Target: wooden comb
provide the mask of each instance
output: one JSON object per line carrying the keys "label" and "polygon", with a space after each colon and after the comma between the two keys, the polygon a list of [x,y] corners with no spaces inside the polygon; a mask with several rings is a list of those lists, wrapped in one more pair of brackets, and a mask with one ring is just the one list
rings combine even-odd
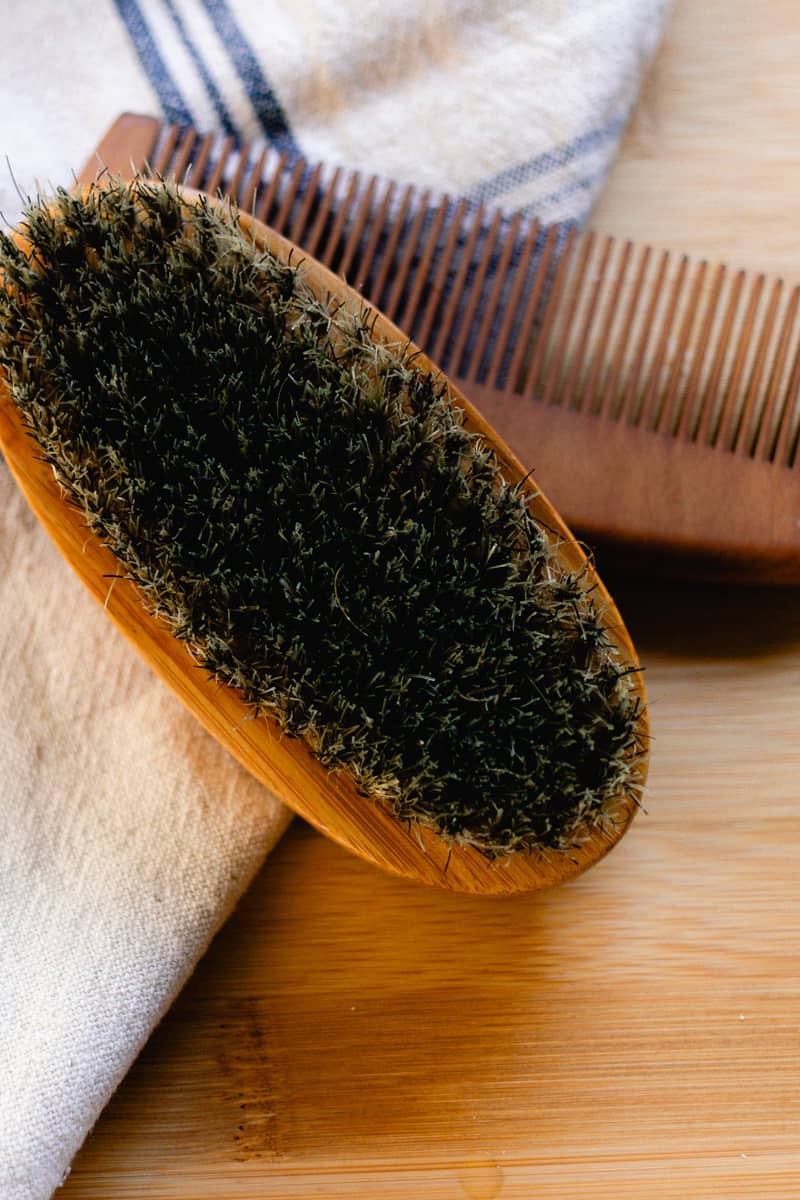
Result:
{"label": "wooden comb", "polygon": [[800,583],[800,484],[795,466],[800,435],[800,287],[787,294],[780,279],[758,277],[560,225],[543,228],[522,213],[512,215],[338,169],[330,172],[299,157],[291,162],[264,144],[234,148],[233,141],[126,113],[111,126],[79,178],[88,183],[104,166],[113,172],[148,171],[211,192],[220,191],[344,277],[411,337],[474,403],[551,496],[568,523],[603,552],[605,564],[634,559],[636,568],[689,571],[708,577],[775,583]]}

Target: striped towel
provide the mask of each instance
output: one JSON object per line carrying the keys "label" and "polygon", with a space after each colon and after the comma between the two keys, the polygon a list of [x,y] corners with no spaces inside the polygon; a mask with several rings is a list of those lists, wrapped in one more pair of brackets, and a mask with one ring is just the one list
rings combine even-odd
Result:
{"label": "striped towel", "polygon": [[[68,574],[0,470],[0,1195],[5,1200],[45,1200],[61,1182],[77,1149],[140,1048],[287,822],[281,806],[218,750],[137,662]],[[20,195],[70,180],[117,111],[148,112],[251,144],[264,138],[290,161],[300,155],[552,220],[582,222],[603,179],[663,23],[667,0],[292,0],[44,0],[24,6],[13,0],[13,35],[0,42],[0,66],[8,100],[0,109],[0,148],[12,170],[0,172],[0,208],[11,223],[19,217]]]}

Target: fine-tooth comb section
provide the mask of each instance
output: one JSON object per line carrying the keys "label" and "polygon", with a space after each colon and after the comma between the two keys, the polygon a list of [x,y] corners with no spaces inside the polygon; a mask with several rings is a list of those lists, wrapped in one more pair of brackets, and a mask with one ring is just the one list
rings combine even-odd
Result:
{"label": "fine-tooth comb section", "polygon": [[261,144],[252,146],[127,114],[114,123],[81,178],[94,178],[100,161],[114,172],[141,169],[213,192],[220,191],[339,273],[415,340],[469,396],[534,474],[570,524],[593,541],[710,575],[800,582],[799,487],[795,466],[800,438],[800,288],[786,289],[783,282],[561,225],[542,229],[534,219],[343,169],[311,164]]}

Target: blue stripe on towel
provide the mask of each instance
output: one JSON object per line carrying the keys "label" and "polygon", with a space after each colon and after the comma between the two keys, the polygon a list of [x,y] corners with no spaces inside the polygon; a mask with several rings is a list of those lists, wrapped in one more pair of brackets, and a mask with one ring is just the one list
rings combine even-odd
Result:
{"label": "blue stripe on towel", "polygon": [[244,33],[225,0],[203,0],[204,5],[244,85],[266,135],[279,150],[297,154],[299,149],[292,133],[285,113],[270,85],[257,58]]}
{"label": "blue stripe on towel", "polygon": [[547,174],[556,169],[570,164],[607,142],[616,140],[624,129],[627,118],[619,114],[603,126],[580,135],[571,141],[550,151],[542,153],[527,161],[506,169],[493,176],[470,190],[469,197],[475,201],[492,201],[515,188]]}
{"label": "blue stripe on towel", "polygon": [[218,116],[224,133],[232,136],[236,135],[236,127],[221,95],[202,57],[190,37],[182,19],[174,4],[173,0],[164,0],[165,5],[173,21],[181,41],[192,60],[201,78]]}
{"label": "blue stripe on towel", "polygon": [[534,217],[540,214],[543,209],[560,203],[567,198],[576,197],[576,194],[583,193],[583,197],[578,197],[577,206],[569,218],[557,219],[560,225],[580,227],[588,217],[594,195],[594,190],[606,173],[604,168],[572,180],[562,188],[533,200],[519,210],[523,215]]}
{"label": "blue stripe on towel", "polygon": [[189,108],[182,94],[172,78],[140,10],[137,0],[114,0],[117,9],[131,39],[142,66],[158,96],[165,118],[170,122],[186,125],[192,124],[192,120]]}

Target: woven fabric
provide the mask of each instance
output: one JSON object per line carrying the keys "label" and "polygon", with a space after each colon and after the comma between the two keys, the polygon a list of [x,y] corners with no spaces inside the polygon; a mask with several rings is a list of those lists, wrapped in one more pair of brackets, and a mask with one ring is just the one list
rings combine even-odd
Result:
{"label": "woven fabric", "polygon": [[[50,1196],[118,1082],[286,824],[285,810],[214,745],[138,661],[61,563],[0,468],[0,1196],[5,1200],[43,1200]],[[0,41],[0,69],[9,101],[0,111],[0,149],[12,168],[0,174],[0,207],[9,221],[17,220],[22,194],[68,182],[120,110],[146,112],[242,139],[266,139],[279,150],[533,213],[544,220],[582,221],[606,171],[666,14],[666,0],[296,0],[77,0],[24,5],[12,0],[5,22],[14,35]]]}

